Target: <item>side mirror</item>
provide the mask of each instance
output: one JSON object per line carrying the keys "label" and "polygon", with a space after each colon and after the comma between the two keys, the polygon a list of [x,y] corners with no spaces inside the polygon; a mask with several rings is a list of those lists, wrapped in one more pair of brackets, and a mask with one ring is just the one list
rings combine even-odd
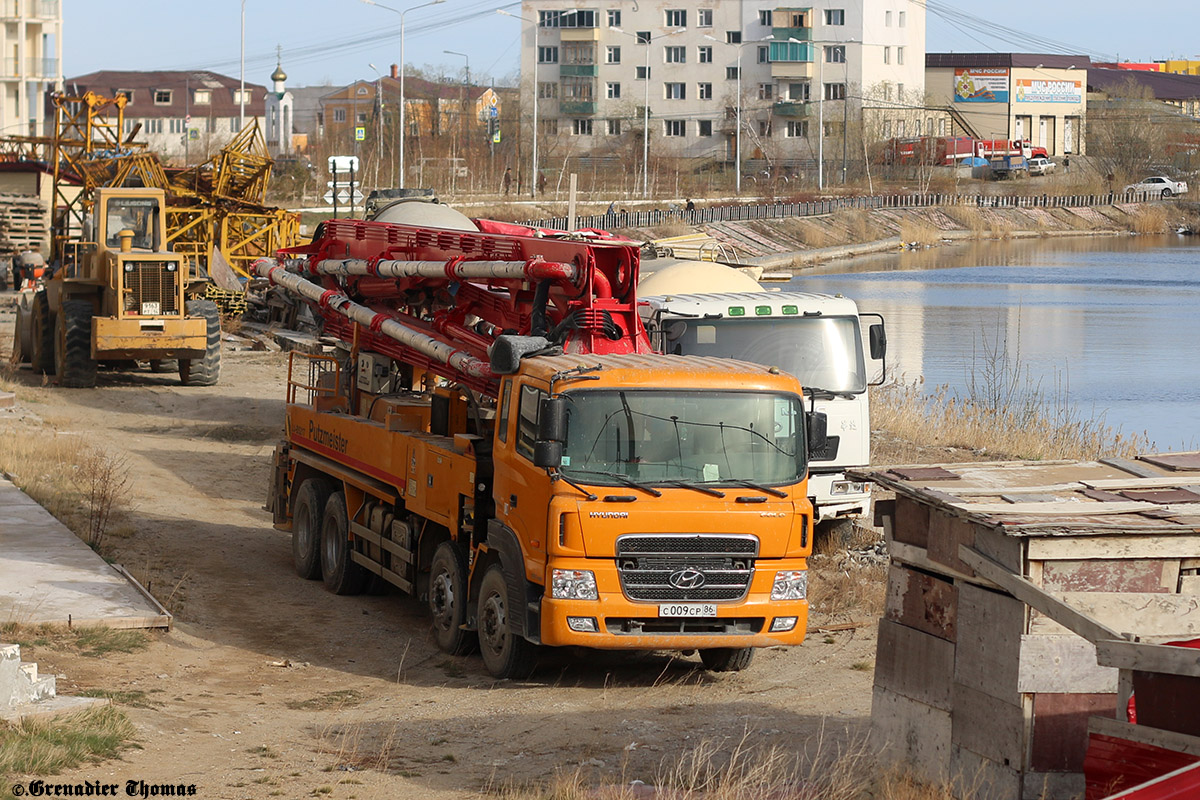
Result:
{"label": "side mirror", "polygon": [[872,324],[869,328],[869,347],[871,360],[879,360],[885,357],[887,346],[887,339],[885,330],[882,323]]}
{"label": "side mirror", "polygon": [[556,441],[538,440],[534,442],[533,462],[535,466],[543,468],[557,468],[561,466],[563,454],[563,443]]}
{"label": "side mirror", "polygon": [[828,447],[828,435],[827,431],[828,423],[827,415],[822,412],[811,412],[807,418],[807,428],[808,450],[809,454],[823,452]]}
{"label": "side mirror", "polygon": [[561,397],[546,397],[541,400],[539,412],[538,439],[544,441],[561,443],[566,440],[566,400]]}

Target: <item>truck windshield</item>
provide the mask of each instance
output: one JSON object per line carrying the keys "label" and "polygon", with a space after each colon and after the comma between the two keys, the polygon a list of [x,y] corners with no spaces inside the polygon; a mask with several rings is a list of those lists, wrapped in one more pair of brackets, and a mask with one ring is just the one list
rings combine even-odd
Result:
{"label": "truck windshield", "polygon": [[560,470],[569,478],[589,484],[621,485],[616,475],[648,484],[673,481],[718,484],[725,482],[750,481],[765,485],[794,484],[806,474],[802,398],[792,394],[726,391],[640,390],[576,390],[567,393],[567,436]]}
{"label": "truck windshield", "polygon": [[855,317],[774,317],[770,318],[738,318],[685,320],[686,328],[680,332],[678,320],[667,322],[669,333],[679,333],[668,341],[666,351],[678,354],[732,358],[776,366],[796,376],[804,388],[813,387],[840,393],[861,393],[866,390],[867,379],[858,321]]}
{"label": "truck windshield", "polygon": [[106,218],[106,246],[110,248],[120,247],[120,231],[127,229],[133,231],[132,248],[157,251],[160,245],[157,241],[159,205],[157,199],[151,198],[118,197],[109,199],[105,208]]}

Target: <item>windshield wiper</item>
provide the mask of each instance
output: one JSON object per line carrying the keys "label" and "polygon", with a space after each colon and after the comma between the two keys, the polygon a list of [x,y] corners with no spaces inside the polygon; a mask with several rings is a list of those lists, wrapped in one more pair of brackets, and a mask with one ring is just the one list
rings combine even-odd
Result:
{"label": "windshield wiper", "polygon": [[726,497],[725,493],[714,488],[705,486],[689,481],[682,479],[667,479],[656,482],[664,485],[675,486],[694,490],[715,497],[722,498]]}
{"label": "windshield wiper", "polygon": [[827,399],[833,399],[840,396],[850,398],[854,398],[854,392],[846,390],[838,391],[812,386],[805,386],[803,389],[804,393],[814,398]]}
{"label": "windshield wiper", "polygon": [[780,498],[786,498],[789,493],[756,482],[744,479],[723,479],[719,482],[726,483],[730,483],[755,489]]}
{"label": "windshield wiper", "polygon": [[605,476],[611,478],[628,487],[642,490],[655,497],[662,497],[662,492],[650,486],[645,485],[623,474],[614,472],[606,471],[583,469],[571,469],[572,472],[586,473]]}

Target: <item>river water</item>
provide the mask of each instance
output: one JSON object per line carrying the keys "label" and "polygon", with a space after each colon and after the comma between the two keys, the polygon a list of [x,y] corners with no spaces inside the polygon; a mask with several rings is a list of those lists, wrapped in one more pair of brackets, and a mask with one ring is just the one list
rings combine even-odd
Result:
{"label": "river water", "polygon": [[[990,365],[1002,360],[1022,370],[1021,383],[1064,398],[1083,417],[1098,417],[1125,433],[1145,433],[1159,451],[1200,448],[1200,238],[1172,236],[1120,236],[983,241],[863,257],[810,270],[788,282],[785,289],[843,294],[857,301],[861,310],[882,313],[888,323],[888,373],[910,381],[922,377],[927,390],[943,384],[963,395]],[[1004,360],[987,354],[1006,353]]]}

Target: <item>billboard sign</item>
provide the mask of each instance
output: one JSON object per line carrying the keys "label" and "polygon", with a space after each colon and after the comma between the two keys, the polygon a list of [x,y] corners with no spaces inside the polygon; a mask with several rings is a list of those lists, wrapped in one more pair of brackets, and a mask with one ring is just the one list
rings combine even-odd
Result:
{"label": "billboard sign", "polygon": [[954,102],[959,103],[973,102],[1004,103],[1009,102],[1009,68],[1004,68],[955,68]]}
{"label": "billboard sign", "polygon": [[1082,80],[1070,80],[1016,79],[1016,102],[1067,103],[1079,104],[1083,102]]}

